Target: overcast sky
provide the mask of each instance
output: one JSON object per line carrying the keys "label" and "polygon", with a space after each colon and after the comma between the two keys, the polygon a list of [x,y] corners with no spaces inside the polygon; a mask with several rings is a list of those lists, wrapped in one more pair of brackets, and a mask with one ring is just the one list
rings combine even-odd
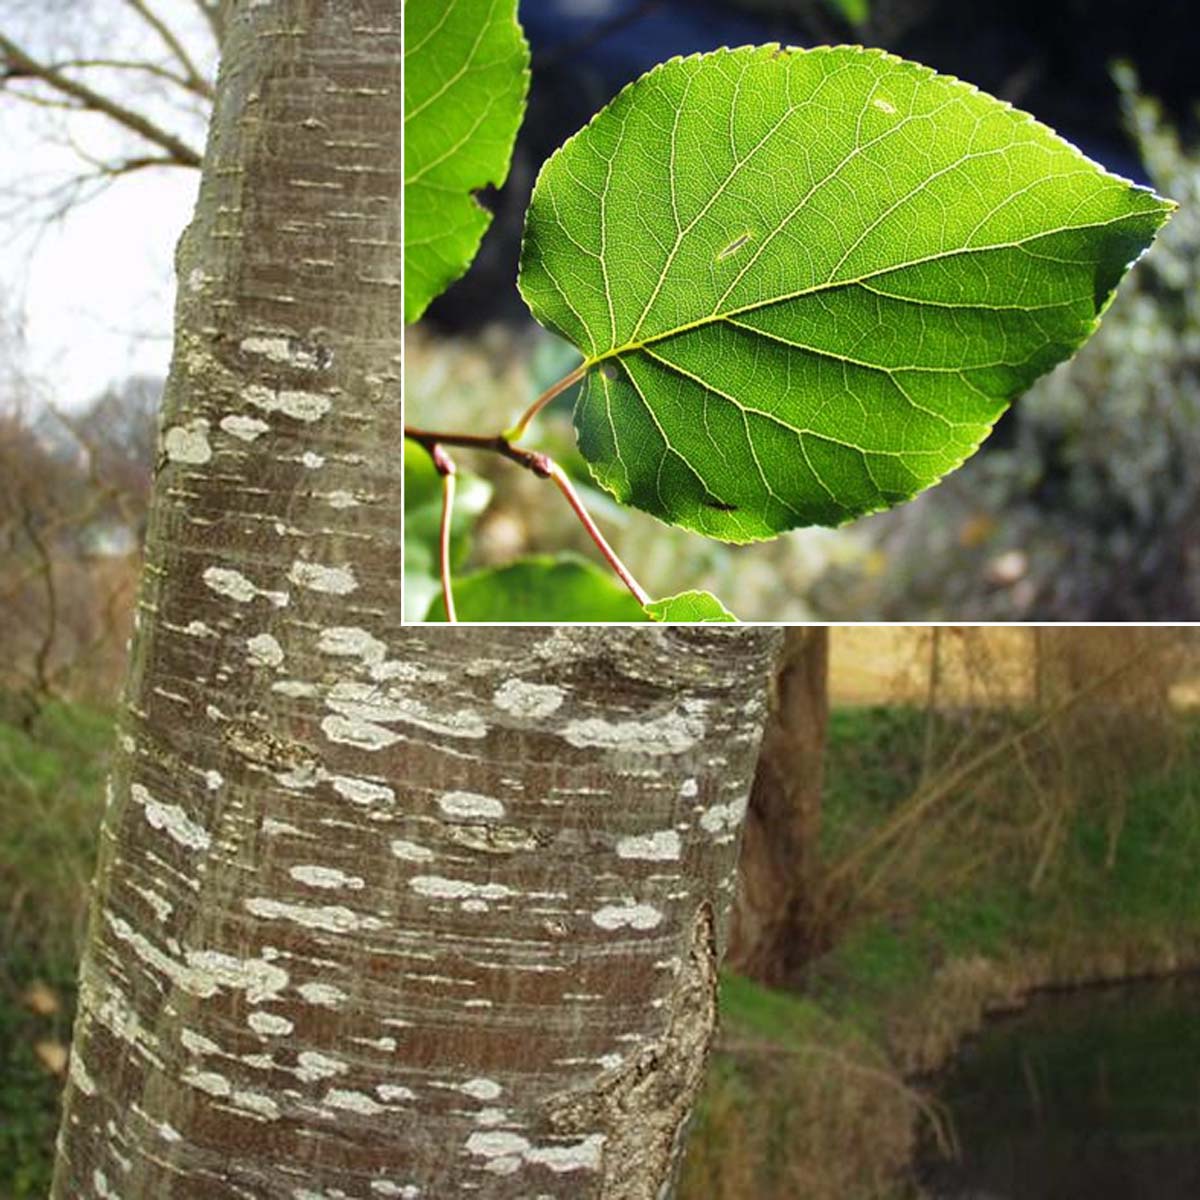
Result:
{"label": "overcast sky", "polygon": [[[158,167],[119,178],[98,195],[48,223],[49,203],[29,202],[30,193],[42,194],[86,170],[77,149],[95,155],[154,151],[135,136],[115,135],[106,119],[48,111],[0,95],[0,301],[5,312],[24,332],[24,366],[48,399],[68,407],[80,407],[110,383],[135,373],[165,374],[169,361],[174,289],[172,258],[175,244],[190,215],[199,178],[198,170]],[[123,0],[0,0],[0,21],[5,32],[32,53],[58,59],[72,57],[145,58],[166,67],[172,60],[162,43]],[[154,118],[201,150],[204,146],[203,105],[175,103],[148,78],[132,72],[93,71],[74,75]],[[215,46],[192,0],[151,0],[155,12],[170,25],[210,77],[215,64]]]}

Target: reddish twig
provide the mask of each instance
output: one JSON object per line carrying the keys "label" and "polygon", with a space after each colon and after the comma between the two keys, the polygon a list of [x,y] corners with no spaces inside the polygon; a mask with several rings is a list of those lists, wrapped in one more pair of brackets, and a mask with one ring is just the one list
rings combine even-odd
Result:
{"label": "reddish twig", "polygon": [[[405,437],[422,446],[430,455],[438,471],[445,477],[447,473],[439,463],[439,454],[447,461],[443,446],[448,445],[496,453],[531,471],[538,477],[552,480],[566,500],[607,563],[641,605],[649,603],[650,598],[604,537],[562,468],[548,454],[513,446],[506,434],[488,436],[450,433],[405,427]],[[444,508],[443,525],[447,522]]]}
{"label": "reddish twig", "polygon": [[456,477],[456,468],[453,461],[441,445],[435,444],[430,449],[433,464],[443,480],[443,501],[439,532],[439,569],[446,617],[449,623],[456,623],[457,619],[453,598],[450,536]]}

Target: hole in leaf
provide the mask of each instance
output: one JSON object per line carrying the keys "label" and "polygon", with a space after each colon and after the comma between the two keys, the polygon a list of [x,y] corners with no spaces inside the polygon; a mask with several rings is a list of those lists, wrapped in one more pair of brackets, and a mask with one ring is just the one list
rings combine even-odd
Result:
{"label": "hole in leaf", "polygon": [[707,499],[702,502],[705,506],[718,511],[727,512],[737,511],[739,507],[735,504],[730,504],[714,499]]}

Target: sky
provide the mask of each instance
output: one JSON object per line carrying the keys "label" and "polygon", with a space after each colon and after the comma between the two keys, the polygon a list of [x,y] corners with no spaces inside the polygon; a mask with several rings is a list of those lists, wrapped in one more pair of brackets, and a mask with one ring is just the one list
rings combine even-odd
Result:
{"label": "sky", "polygon": [[[105,119],[44,110],[0,95],[0,280],[0,310],[20,331],[19,374],[32,380],[36,398],[78,410],[110,384],[135,373],[166,374],[170,356],[174,283],[172,261],[175,244],[191,213],[200,176],[194,168],[155,168],[118,178],[98,195],[49,220],[50,204],[24,200],[80,173],[81,154],[146,153],[147,145],[135,136],[115,135]],[[5,32],[31,52],[54,57],[145,57],[166,66],[170,56],[152,31],[121,0],[3,0],[0,17]],[[205,124],[200,104],[186,112],[127,71],[75,73],[134,108],[150,113],[202,150]],[[215,67],[215,46],[191,0],[155,0],[154,8],[210,74]]]}

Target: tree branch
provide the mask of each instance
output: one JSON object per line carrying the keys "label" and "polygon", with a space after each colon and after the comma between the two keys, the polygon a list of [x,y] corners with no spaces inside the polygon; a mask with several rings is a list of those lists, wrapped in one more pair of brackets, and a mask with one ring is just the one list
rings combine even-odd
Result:
{"label": "tree branch", "polygon": [[55,71],[52,67],[34,58],[5,35],[0,34],[0,53],[7,59],[8,77],[30,77],[38,79],[57,91],[77,101],[82,108],[108,116],[113,121],[165,150],[174,164],[192,167],[201,166],[202,155],[182,140],[140,114],[78,81]]}
{"label": "tree branch", "polygon": [[143,0],[126,0],[127,4],[136,11],[158,36],[184,70],[186,78],[183,82],[183,86],[208,100],[212,100],[214,96],[214,88],[198,69],[194,61],[171,29],[148,6]]}

